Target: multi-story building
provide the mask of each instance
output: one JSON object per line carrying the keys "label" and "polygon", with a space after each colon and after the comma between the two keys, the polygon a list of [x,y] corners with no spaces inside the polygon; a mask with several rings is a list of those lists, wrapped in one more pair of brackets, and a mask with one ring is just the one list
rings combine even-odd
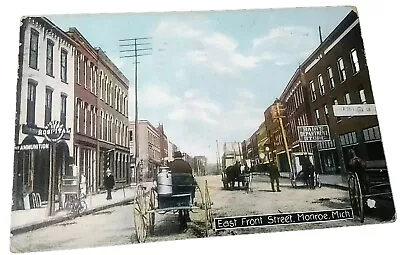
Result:
{"label": "multi-story building", "polygon": [[173,143],[170,141],[168,141],[168,160],[169,162],[173,161],[174,157],[173,159],[174,152],[178,151],[178,147]]}
{"label": "multi-story building", "polygon": [[[292,168],[298,172],[302,170],[303,163],[305,158],[310,158],[311,162],[313,162],[313,147],[312,143],[300,142],[298,135],[297,127],[311,125],[310,117],[311,118],[310,112],[309,89],[308,83],[305,82],[303,73],[298,68],[289,81],[279,99],[282,105],[285,110],[281,113],[283,120],[287,141],[288,149],[290,153],[291,164]],[[287,157],[287,155],[281,153],[281,158]],[[281,146],[281,151],[284,150]]]}
{"label": "multi-story building", "polygon": [[74,138],[74,156],[75,164],[78,168],[80,174],[79,177],[81,184],[87,192],[97,192],[102,185],[101,178],[103,174],[100,169],[100,165],[98,161],[98,141],[99,135],[98,118],[99,114],[98,101],[99,85],[100,81],[99,77],[98,60],[97,52],[76,28],[70,28],[67,34],[76,42],[75,67],[74,87],[75,93],[74,103],[75,105]]}
{"label": "multi-story building", "polygon": [[[20,31],[19,72],[17,87],[15,148],[14,179],[13,193],[14,209],[24,209],[23,201],[32,193],[38,193],[42,201],[48,201],[49,181],[50,169],[54,175],[53,183],[55,188],[56,199],[60,201],[61,183],[65,176],[76,176],[71,163],[73,148],[74,98],[74,61],[75,43],[60,29],[49,20],[41,17],[29,17],[23,19]],[[49,142],[45,134],[45,128],[51,121],[57,121],[63,125],[65,133],[60,135],[61,140],[56,143],[52,156],[50,155]],[[53,169],[50,168],[50,159],[54,165]]]}
{"label": "multi-story building", "polygon": [[259,162],[260,164],[268,162],[268,159],[266,155],[265,144],[266,146],[267,137],[265,121],[263,121],[259,127],[257,133],[257,138],[256,136],[257,141],[257,145],[259,158]]}
{"label": "multi-story building", "polygon": [[324,124],[329,125],[331,141],[318,143],[316,154],[317,158],[316,165],[325,173],[346,173],[345,169],[349,160],[348,155],[349,149],[353,148],[359,156],[366,160],[383,160],[384,156],[377,116],[360,116],[338,117],[334,116],[332,105],[367,104],[373,104],[374,100],[361,34],[358,16],[353,10],[344,19],[328,36],[321,44],[301,66],[305,73],[304,78],[310,89],[310,108],[312,116],[311,120],[313,125]]}
{"label": "multi-story building", "polygon": [[161,160],[164,161],[168,159],[168,140],[166,135],[164,132],[164,128],[162,124],[159,124],[157,128],[158,131],[160,135],[160,144]]}
{"label": "multi-story building", "polygon": [[98,56],[99,87],[98,96],[98,125],[99,155],[99,159],[100,165],[99,173],[103,173],[100,177],[100,183],[102,183],[106,169],[110,168],[116,181],[117,186],[130,184],[131,178],[129,160],[129,143],[128,130],[129,126],[128,115],[128,97],[129,81],[107,56],[101,48],[96,48]]}
{"label": "multi-story building", "polygon": [[[156,171],[157,167],[161,165],[161,142],[159,130],[152,125],[148,120],[138,120],[138,134],[139,142],[138,140],[139,151],[138,160],[143,162],[142,173],[143,178],[152,180],[155,176]],[[134,138],[135,126],[135,122],[131,121],[129,126],[130,140],[130,146],[131,154],[134,155],[135,151],[135,143]]]}
{"label": "multi-story building", "polygon": [[196,174],[197,175],[206,175],[207,163],[207,158],[204,156],[195,156],[194,159],[194,171]]}

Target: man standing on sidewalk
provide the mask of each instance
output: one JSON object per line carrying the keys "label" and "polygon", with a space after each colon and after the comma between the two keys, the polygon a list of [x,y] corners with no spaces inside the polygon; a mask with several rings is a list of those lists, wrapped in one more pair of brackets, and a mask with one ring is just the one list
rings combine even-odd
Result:
{"label": "man standing on sidewalk", "polygon": [[106,175],[104,181],[104,185],[107,191],[107,198],[105,199],[109,200],[112,199],[111,191],[114,187],[115,183],[114,177],[111,173],[111,170],[108,168],[106,172]]}
{"label": "man standing on sidewalk", "polygon": [[281,192],[279,184],[279,180],[280,176],[278,167],[273,163],[270,163],[269,166],[269,174],[271,185],[272,191],[275,192],[275,188],[274,185],[276,181],[276,184],[277,192]]}

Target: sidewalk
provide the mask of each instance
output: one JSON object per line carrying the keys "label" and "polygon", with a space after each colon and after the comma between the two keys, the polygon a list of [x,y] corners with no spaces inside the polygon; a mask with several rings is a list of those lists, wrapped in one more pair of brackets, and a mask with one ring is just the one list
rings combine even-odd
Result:
{"label": "sidewalk", "polygon": [[[50,225],[59,223],[73,218],[69,215],[67,211],[57,211],[54,216],[47,216],[47,206],[43,205],[42,207],[28,210],[22,210],[12,211],[11,216],[11,233],[14,234],[22,233],[45,227]],[[106,200],[106,193],[100,193],[91,196],[87,194],[86,202],[88,207],[86,211],[81,214],[86,215],[112,207],[123,205],[133,201],[136,195],[136,186],[132,187],[127,187],[116,190],[112,192],[112,200]],[[147,183],[144,185],[150,187],[151,183]],[[56,204],[56,209],[58,209],[58,204]]]}
{"label": "sidewalk", "polygon": [[[342,176],[340,175],[327,175],[321,174],[320,177],[321,184],[324,186],[336,188],[344,190],[347,190],[348,188],[348,183],[343,181]],[[283,178],[289,178],[289,173],[287,172],[281,172],[280,175]]]}

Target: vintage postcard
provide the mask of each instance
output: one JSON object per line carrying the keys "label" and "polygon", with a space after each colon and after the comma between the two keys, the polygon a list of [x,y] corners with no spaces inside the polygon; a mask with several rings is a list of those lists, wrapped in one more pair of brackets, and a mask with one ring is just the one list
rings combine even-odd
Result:
{"label": "vintage postcard", "polygon": [[375,224],[395,221],[396,215],[382,140],[361,32],[360,20],[355,7],[314,7],[308,8],[199,12],[25,16],[21,18],[18,75],[16,90],[15,138],[11,222],[11,251],[19,253],[93,247],[221,236]]}

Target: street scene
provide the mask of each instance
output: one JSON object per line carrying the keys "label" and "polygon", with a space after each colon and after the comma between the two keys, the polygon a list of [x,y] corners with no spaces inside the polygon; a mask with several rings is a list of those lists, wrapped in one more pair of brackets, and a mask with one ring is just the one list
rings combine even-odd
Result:
{"label": "street scene", "polygon": [[10,251],[19,253],[95,247],[247,234],[352,226],[393,222],[396,218],[388,170],[361,33],[360,23],[356,10],[350,7],[323,7],[294,9],[150,14],[51,15],[40,17],[25,17],[21,18],[19,62],[16,103],[13,193],[12,197]]}

